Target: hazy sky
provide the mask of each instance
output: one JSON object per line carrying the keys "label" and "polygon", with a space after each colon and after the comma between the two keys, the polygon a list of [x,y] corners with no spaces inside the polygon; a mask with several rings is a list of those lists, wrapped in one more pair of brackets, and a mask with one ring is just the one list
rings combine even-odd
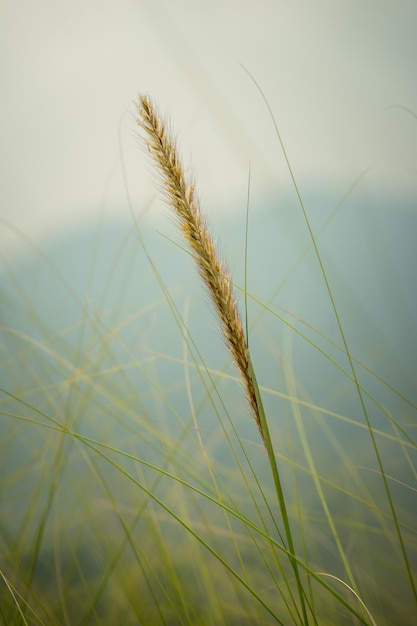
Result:
{"label": "hazy sky", "polygon": [[[133,100],[139,91],[149,92],[172,121],[187,161],[191,159],[204,202],[212,210],[227,210],[245,199],[249,161],[254,189],[265,190],[289,183],[288,174],[265,102],[241,65],[245,66],[260,85],[272,108],[298,182],[336,185],[342,194],[362,171],[371,166],[366,185],[408,188],[417,193],[417,36],[417,0],[274,0],[35,0],[0,1],[1,98],[1,216],[38,242],[84,219],[95,220],[102,210],[128,216],[126,187],[123,181],[119,143],[124,157],[126,172],[135,210],[139,211],[154,194],[154,182],[135,133]],[[16,238],[2,225],[0,245],[16,247]]]}

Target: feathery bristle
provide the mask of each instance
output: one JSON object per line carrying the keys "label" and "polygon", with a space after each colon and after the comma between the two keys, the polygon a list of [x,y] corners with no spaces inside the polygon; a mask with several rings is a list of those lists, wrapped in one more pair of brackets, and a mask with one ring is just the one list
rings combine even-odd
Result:
{"label": "feathery bristle", "polygon": [[199,200],[195,192],[194,183],[186,178],[176,145],[165,124],[148,95],[140,95],[136,104],[139,117],[136,122],[147,132],[146,144],[160,171],[165,201],[173,210],[182,231],[191,248],[201,277],[208,291],[220,321],[222,331],[227,345],[240,372],[250,406],[261,437],[265,441],[255,389],[254,381],[251,373],[248,348],[237,304],[232,287],[230,273],[220,260],[200,208]]}

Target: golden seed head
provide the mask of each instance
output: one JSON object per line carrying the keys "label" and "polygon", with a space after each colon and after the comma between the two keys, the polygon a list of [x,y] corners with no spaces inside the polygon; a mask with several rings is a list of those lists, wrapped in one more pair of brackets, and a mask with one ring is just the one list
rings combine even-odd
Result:
{"label": "golden seed head", "polygon": [[147,137],[146,142],[149,152],[159,168],[165,201],[173,210],[183,234],[194,252],[194,258],[201,277],[207,289],[219,319],[223,335],[230,352],[240,372],[250,406],[261,437],[265,441],[255,389],[255,385],[249,364],[249,353],[237,304],[233,291],[229,272],[220,260],[202,214],[194,183],[186,178],[176,145],[149,96],[141,94],[136,103],[138,113],[137,124],[145,130]]}

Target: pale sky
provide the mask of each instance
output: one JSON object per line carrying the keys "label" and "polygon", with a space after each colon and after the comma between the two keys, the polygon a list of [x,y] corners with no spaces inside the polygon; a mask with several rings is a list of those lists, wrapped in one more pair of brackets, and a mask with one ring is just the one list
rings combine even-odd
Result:
{"label": "pale sky", "polygon": [[[96,220],[101,211],[128,218],[127,193],[122,174],[119,137],[134,207],[137,212],[156,194],[151,169],[135,135],[133,99],[139,91],[148,92],[172,121],[186,161],[192,163],[203,201],[210,211],[228,211],[245,200],[249,162],[251,166],[252,186],[259,194],[289,183],[289,177],[265,102],[241,66],[245,66],[261,86],[275,116],[298,183],[336,186],[342,195],[358,175],[370,166],[365,184],[374,188],[408,189],[417,196],[417,0],[274,0],[71,0],[18,0],[0,0],[1,108],[1,216],[35,241],[41,242],[85,220]],[[0,246],[12,252],[18,245],[16,238],[3,223],[0,232]]]}

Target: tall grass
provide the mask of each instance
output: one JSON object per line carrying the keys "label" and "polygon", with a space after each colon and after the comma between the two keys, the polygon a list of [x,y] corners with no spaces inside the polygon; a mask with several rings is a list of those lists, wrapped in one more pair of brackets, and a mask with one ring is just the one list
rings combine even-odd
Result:
{"label": "tall grass", "polygon": [[[189,250],[168,241],[170,256],[166,268],[157,253],[162,241],[142,223],[119,234],[115,248],[100,230],[75,281],[36,247],[42,270],[27,268],[28,281],[6,260],[3,337],[1,496],[0,540],[1,558],[0,615],[3,624],[412,624],[416,610],[415,570],[416,548],[416,445],[413,434],[416,407],[411,398],[353,353],[319,243],[293,176],[308,237],[292,268],[314,258],[333,320],[329,333],[281,307],[274,297],[256,297],[255,290],[239,289],[214,244],[192,178],[188,176],[170,131],[148,96],[140,96],[137,107],[144,138],[158,169],[163,196],[175,216]],[[193,261],[212,304],[198,304],[199,285],[190,272]],[[46,276],[51,276],[45,296],[37,301],[36,294]],[[239,292],[248,318],[244,324],[239,311]],[[109,263],[107,272],[96,273],[103,261]],[[223,335],[219,337],[213,325],[216,316]],[[299,370],[299,354],[310,363]],[[237,370],[231,368],[225,345]],[[208,352],[206,334],[212,335]]]}

